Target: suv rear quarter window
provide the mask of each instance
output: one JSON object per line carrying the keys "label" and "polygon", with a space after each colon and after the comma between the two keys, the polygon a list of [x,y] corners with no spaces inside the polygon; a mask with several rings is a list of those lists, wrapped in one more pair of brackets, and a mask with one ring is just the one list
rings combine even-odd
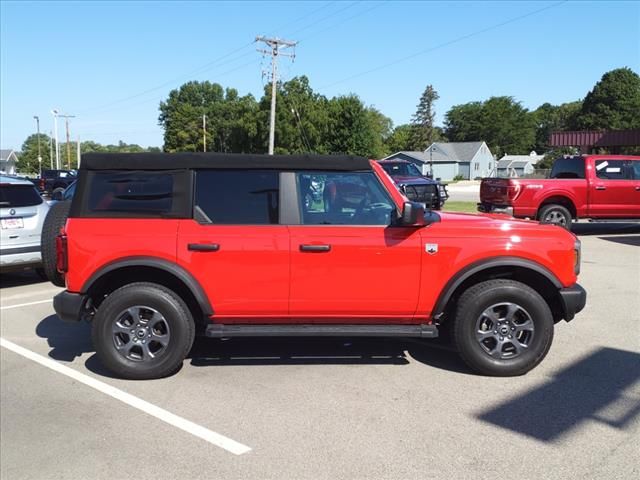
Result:
{"label": "suv rear quarter window", "polygon": [[143,218],[156,218],[160,217],[187,218],[191,216],[190,201],[190,172],[185,170],[175,171],[108,171],[89,171],[73,199],[71,216],[86,217]]}

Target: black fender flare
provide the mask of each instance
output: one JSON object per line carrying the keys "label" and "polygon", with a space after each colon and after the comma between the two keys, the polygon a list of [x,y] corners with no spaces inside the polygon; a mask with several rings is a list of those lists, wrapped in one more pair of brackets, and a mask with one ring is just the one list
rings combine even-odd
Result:
{"label": "black fender flare", "polygon": [[186,285],[193,295],[203,313],[207,316],[213,315],[213,309],[204,289],[200,284],[187,270],[173,262],[155,257],[135,256],[133,257],[126,257],[107,264],[96,270],[87,281],[83,284],[81,293],[86,293],[100,278],[109,273],[116,270],[127,267],[149,267],[162,270],[172,275]]}
{"label": "black fender flare", "polygon": [[462,269],[449,279],[438,298],[433,312],[432,317],[437,320],[442,316],[449,301],[458,287],[466,280],[472,276],[485,270],[498,267],[515,267],[527,269],[543,276],[549,281],[559,290],[564,287],[555,275],[544,266],[531,260],[526,259],[519,257],[494,257],[472,263]]}

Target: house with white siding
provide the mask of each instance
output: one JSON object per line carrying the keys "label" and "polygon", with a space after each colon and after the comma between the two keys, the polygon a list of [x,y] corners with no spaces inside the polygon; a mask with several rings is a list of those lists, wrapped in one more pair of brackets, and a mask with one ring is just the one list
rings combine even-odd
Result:
{"label": "house with white siding", "polygon": [[0,152],[0,173],[8,175],[16,175],[16,166],[18,159],[16,155],[14,150],[8,150],[2,149]]}
{"label": "house with white siding", "polygon": [[484,141],[479,142],[453,142],[449,143],[437,142],[429,146],[424,152],[408,151],[400,151],[386,157],[382,160],[399,159],[409,161],[419,167],[423,174],[444,181],[449,181],[460,175],[464,180],[487,177],[496,165],[494,157]]}

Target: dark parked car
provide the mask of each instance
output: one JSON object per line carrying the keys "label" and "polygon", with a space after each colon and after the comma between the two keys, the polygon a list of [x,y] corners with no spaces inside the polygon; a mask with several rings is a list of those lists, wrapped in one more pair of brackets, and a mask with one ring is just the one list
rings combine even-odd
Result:
{"label": "dark parked car", "polygon": [[409,200],[424,203],[430,209],[440,210],[444,204],[448,197],[446,187],[439,182],[424,176],[416,166],[411,162],[400,160],[384,160],[379,162],[382,167],[391,177],[402,192]]}
{"label": "dark parked car", "polygon": [[38,184],[39,188],[42,193],[51,194],[55,192],[62,192],[77,179],[77,173],[72,170],[43,170]]}

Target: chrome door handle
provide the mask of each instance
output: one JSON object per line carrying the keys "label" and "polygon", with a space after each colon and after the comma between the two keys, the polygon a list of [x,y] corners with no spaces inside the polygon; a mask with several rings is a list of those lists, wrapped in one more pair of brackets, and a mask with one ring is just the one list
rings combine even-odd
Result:
{"label": "chrome door handle", "polygon": [[299,248],[301,252],[317,253],[321,253],[328,252],[332,249],[330,245],[315,245],[301,244]]}
{"label": "chrome door handle", "polygon": [[604,186],[596,186],[595,189],[598,190],[606,190],[606,187]]}
{"label": "chrome door handle", "polygon": [[189,251],[210,252],[215,252],[219,250],[221,245],[217,244],[206,244],[190,243],[187,247]]}

